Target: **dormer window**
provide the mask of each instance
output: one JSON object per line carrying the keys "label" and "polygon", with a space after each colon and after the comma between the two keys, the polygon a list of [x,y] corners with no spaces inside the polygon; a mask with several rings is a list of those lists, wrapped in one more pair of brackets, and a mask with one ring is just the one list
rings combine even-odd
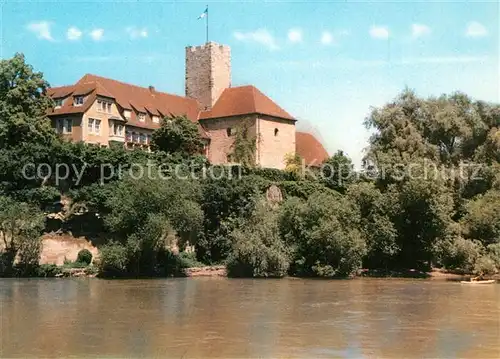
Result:
{"label": "dormer window", "polygon": [[130,119],[131,115],[131,111],[129,110],[124,110],[123,113],[124,118],[129,119]]}
{"label": "dormer window", "polygon": [[159,123],[160,121],[159,122],[159,117],[158,116],[154,116],[153,115],[152,120],[154,123]]}
{"label": "dormer window", "polygon": [[75,96],[74,99],[74,106],[79,106],[83,105],[84,101],[84,96]]}
{"label": "dormer window", "polygon": [[144,113],[140,113],[142,112],[138,113],[138,118],[140,122],[145,122],[146,118],[146,114]]}
{"label": "dormer window", "polygon": [[108,101],[101,100],[97,100],[97,111],[106,113],[110,113],[112,112],[111,107],[112,109],[112,103]]}
{"label": "dormer window", "polygon": [[62,107],[63,103],[63,99],[61,98],[57,98],[55,99],[54,100],[55,104],[55,108],[57,109]]}

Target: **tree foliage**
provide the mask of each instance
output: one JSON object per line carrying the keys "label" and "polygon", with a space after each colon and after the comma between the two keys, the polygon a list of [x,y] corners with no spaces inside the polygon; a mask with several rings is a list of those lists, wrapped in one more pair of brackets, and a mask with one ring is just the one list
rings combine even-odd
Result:
{"label": "tree foliage", "polygon": [[151,147],[153,151],[161,151],[170,154],[180,154],[183,156],[190,156],[201,153],[204,145],[203,141],[200,136],[198,125],[189,120],[186,116],[170,116],[163,119],[161,123],[161,127],[153,133]]}

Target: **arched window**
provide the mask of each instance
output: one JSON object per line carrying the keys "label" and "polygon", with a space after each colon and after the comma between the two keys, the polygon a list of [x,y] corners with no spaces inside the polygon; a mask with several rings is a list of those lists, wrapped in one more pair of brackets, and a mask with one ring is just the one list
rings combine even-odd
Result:
{"label": "arched window", "polygon": [[274,136],[278,136],[279,130],[280,129],[276,128],[274,130]]}
{"label": "arched window", "polygon": [[227,135],[229,138],[232,134],[232,127],[231,129],[230,127],[226,129]]}

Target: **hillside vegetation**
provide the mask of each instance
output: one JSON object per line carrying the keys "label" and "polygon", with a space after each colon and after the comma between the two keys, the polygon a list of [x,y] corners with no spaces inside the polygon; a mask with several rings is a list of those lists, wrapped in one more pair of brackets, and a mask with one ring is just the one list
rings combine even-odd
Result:
{"label": "hillside vegetation", "polygon": [[[52,129],[46,114],[53,102],[45,95],[48,84],[41,75],[26,64],[21,54],[0,63],[0,276],[40,275],[41,234],[51,231],[67,232],[90,239],[100,250],[98,269],[103,276],[167,276],[182,272],[183,268],[197,264],[227,264],[229,275],[249,277],[281,277],[286,275],[328,277],[354,276],[360,268],[391,270],[442,268],[467,272],[496,272],[500,264],[500,106],[473,100],[461,92],[424,99],[407,89],[383,107],[372,109],[366,120],[366,126],[373,131],[362,170],[355,171],[349,158],[340,151],[318,168],[304,168],[299,156],[287,156],[287,168],[283,171],[259,168],[252,165],[256,140],[241,129],[233,150],[233,157],[241,166],[212,166],[199,154],[203,144],[195,125],[184,117],[164,118],[161,129],[153,134],[153,152],[66,142]],[[273,184],[280,188],[284,197],[281,203],[268,203],[265,192]],[[60,210],[62,196],[69,201]],[[183,251],[194,246],[195,254]]]}

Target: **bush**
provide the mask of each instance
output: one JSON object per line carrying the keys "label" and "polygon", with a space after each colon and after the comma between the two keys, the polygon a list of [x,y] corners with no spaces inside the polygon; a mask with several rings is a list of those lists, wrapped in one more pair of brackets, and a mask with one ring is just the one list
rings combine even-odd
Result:
{"label": "bush", "polygon": [[353,275],[361,266],[361,261],[366,252],[366,242],[362,233],[357,229],[361,226],[359,213],[350,201],[345,199],[327,195],[322,192],[313,194],[307,201],[302,201],[296,198],[289,199],[283,206],[279,221],[281,236],[285,239],[286,245],[292,249],[293,260],[291,266],[292,275],[308,276],[344,277]]}
{"label": "bush", "polygon": [[485,255],[480,257],[479,257],[474,266],[474,273],[477,274],[492,274],[496,273],[496,271],[495,262],[489,256]]}
{"label": "bush", "polygon": [[105,276],[110,275],[122,275],[127,271],[128,258],[127,251],[126,247],[115,242],[110,242],[112,243],[107,244],[100,248],[100,270]]}
{"label": "bush", "polygon": [[472,271],[477,260],[480,257],[483,250],[481,243],[477,241],[468,240],[458,236],[453,236],[437,241],[434,247],[434,251],[437,262],[437,264],[442,266],[447,269],[459,269],[468,272]]}
{"label": "bush", "polygon": [[496,244],[492,244],[488,245],[487,250],[488,255],[494,262],[497,269],[500,269],[500,243],[494,243]]}
{"label": "bush", "polygon": [[36,273],[38,277],[55,277],[59,274],[62,274],[62,269],[55,264],[43,264],[39,266],[38,265],[37,271]]}
{"label": "bush", "polygon": [[181,268],[186,268],[201,267],[205,265],[203,263],[198,261],[195,252],[180,252],[177,256],[178,258],[179,264]]}
{"label": "bush", "polygon": [[91,252],[87,249],[83,249],[79,251],[77,257],[77,262],[87,264],[85,265],[90,265],[93,257]]}
{"label": "bush", "polygon": [[232,250],[228,258],[227,265],[228,275],[234,277],[281,277],[285,276],[289,267],[289,257],[284,243],[280,237],[277,221],[277,214],[270,208],[264,205],[260,205],[250,219],[240,228],[235,229],[231,234],[233,245]]}

